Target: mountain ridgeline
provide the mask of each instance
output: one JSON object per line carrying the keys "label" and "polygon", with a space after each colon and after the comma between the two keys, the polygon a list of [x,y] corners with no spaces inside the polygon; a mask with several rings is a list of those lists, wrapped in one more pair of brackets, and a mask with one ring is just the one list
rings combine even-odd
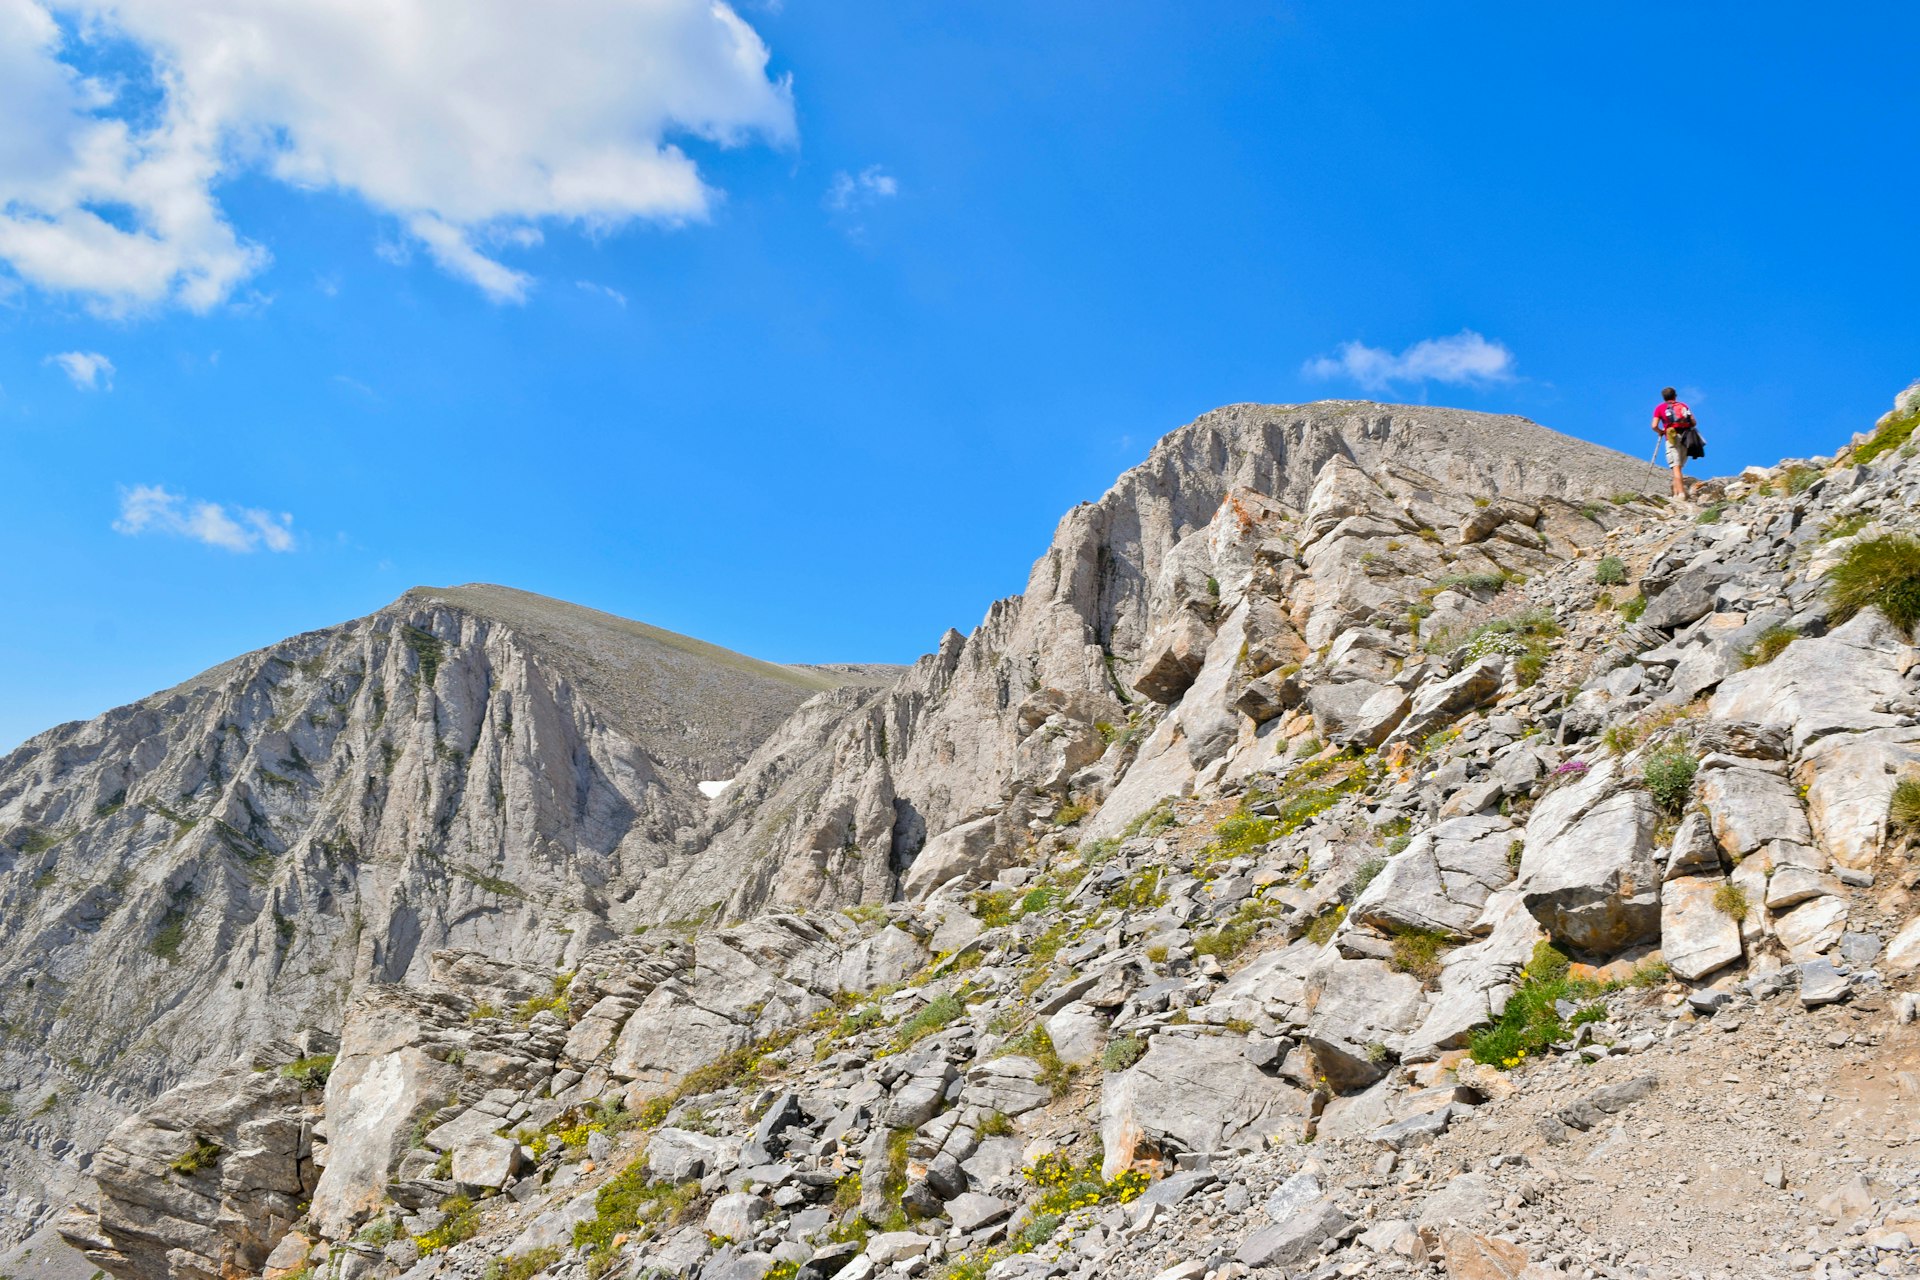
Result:
{"label": "mountain ridgeline", "polygon": [[[1812,939],[1884,840],[1851,793],[1802,792],[1807,895],[1745,885],[1757,915],[1729,941],[1699,912],[1662,909],[1663,882],[1712,898],[1721,865],[1687,840],[1733,848],[1721,816],[1749,793],[1712,792],[1712,836],[1673,823],[1592,744],[1621,718],[1715,704],[1699,743],[1757,776],[1817,767],[1759,690],[1720,706],[1740,652],[1768,627],[1823,633],[1811,522],[1891,521],[1913,482],[1901,454],[1869,467],[1817,459],[1802,491],[1747,481],[1722,532],[1662,506],[1663,471],[1514,417],[1361,402],[1223,408],[1171,433],[1102,497],[1067,512],[1020,594],[909,667],[773,665],[629,621],[500,587],[417,588],[380,612],[237,658],[169,691],[30,740],[0,770],[0,1242],[71,1261],[51,1240],[52,1219],[90,1262],[122,1278],[478,1276],[492,1261],[551,1249],[551,1275],[828,1275],[998,1253],[997,1276],[1140,1274],[1119,1244],[1080,1256],[1007,1249],[1034,1214],[1002,1126],[1029,1109],[1068,1160],[1100,1131],[1099,1179],[1260,1146],[1260,1136],[1344,1114],[1349,1138],[1407,1115],[1426,1077],[1498,1013],[1536,943],[1596,961],[1660,946],[1688,980],[1770,955],[1808,964],[1841,943]],[[611,1141],[640,1116],[654,1134],[634,1168],[719,1218],[640,1217],[604,1238],[576,1234],[624,1153]],[[471,1243],[434,1234],[494,1190],[498,1220]],[[1631,622],[1595,597],[1596,561],[1641,593]],[[1236,929],[1259,941],[1231,967],[1194,943]],[[1905,715],[1900,669],[1856,719]],[[1412,979],[1397,963],[1414,935],[1447,958]],[[1235,1112],[1226,1120],[1178,1088],[1196,1070]],[[828,1242],[816,1213],[896,1230]],[[1906,746],[1855,742],[1890,780]],[[1102,1086],[1072,1073],[1125,1041]],[[298,1057],[329,1065],[308,1087],[278,1069]],[[1228,817],[1261,839],[1199,839]],[[767,1087],[715,1075],[716,1064],[769,1073]],[[1832,642],[1889,648],[1855,625]]]}

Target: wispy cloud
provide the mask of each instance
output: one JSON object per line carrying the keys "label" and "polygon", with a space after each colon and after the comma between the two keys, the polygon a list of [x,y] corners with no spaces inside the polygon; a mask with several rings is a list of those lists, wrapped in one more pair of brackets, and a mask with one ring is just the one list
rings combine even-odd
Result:
{"label": "wispy cloud", "polygon": [[273,552],[290,552],[295,546],[291,515],[194,499],[154,484],[121,488],[120,514],[111,527],[127,537],[151,534],[179,537],[239,553],[248,553],[263,549]]}
{"label": "wispy cloud", "polygon": [[98,352],[74,351],[49,355],[42,363],[58,366],[69,378],[76,388],[87,391],[112,390],[115,366],[109,358]]}
{"label": "wispy cloud", "polygon": [[830,183],[825,198],[826,208],[836,212],[847,212],[870,206],[898,194],[898,180],[886,173],[881,165],[871,165],[856,174],[845,171],[837,172]]}
{"label": "wispy cloud", "polygon": [[628,296],[619,290],[600,283],[584,280],[580,280],[576,282],[578,288],[584,291],[597,294],[607,298],[623,309],[628,306]]}
{"label": "wispy cloud", "polygon": [[1366,390],[1380,390],[1395,384],[1417,384],[1431,381],[1452,384],[1483,384],[1511,381],[1514,377],[1514,355],[1503,343],[1489,340],[1473,330],[1462,330],[1458,335],[1420,340],[1397,354],[1357,342],[1342,343],[1334,357],[1323,356],[1307,361],[1302,370],[1309,376],[1324,379],[1347,378]]}

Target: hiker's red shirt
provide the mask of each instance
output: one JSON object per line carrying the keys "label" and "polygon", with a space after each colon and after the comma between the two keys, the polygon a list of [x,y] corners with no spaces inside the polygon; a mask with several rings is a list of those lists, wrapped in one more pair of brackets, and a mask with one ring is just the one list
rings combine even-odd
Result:
{"label": "hiker's red shirt", "polygon": [[1692,416],[1686,403],[1675,400],[1662,402],[1655,410],[1653,416],[1653,428],[1663,436]]}

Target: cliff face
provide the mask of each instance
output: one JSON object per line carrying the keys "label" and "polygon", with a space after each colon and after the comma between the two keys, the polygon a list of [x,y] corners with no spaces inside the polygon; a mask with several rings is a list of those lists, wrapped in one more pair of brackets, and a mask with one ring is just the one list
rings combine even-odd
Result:
{"label": "cliff face", "polygon": [[[736,919],[767,903],[837,905],[885,900],[929,838],[1004,811],[1022,787],[1064,800],[1070,791],[1097,802],[1127,765],[1129,747],[1094,726],[1152,725],[1151,703],[1132,688],[1152,645],[1178,617],[1206,607],[1210,527],[1232,492],[1250,493],[1280,513],[1300,513],[1335,460],[1361,475],[1397,473],[1403,538],[1419,525],[1456,524],[1489,496],[1544,502],[1562,513],[1618,493],[1657,492],[1664,476],[1647,465],[1514,417],[1362,402],[1323,402],[1299,406],[1237,405],[1215,411],[1169,434],[1102,498],[1065,515],[1021,596],[997,602],[970,637],[952,633],[885,695],[848,706],[837,727],[816,722],[806,764],[796,769],[791,743],[777,737],[761,748],[717,808],[701,854],[668,893],[676,914],[720,904]],[[1297,565],[1330,599],[1346,592],[1347,559],[1322,556],[1319,565]],[[1045,722],[1051,739],[1073,738],[1071,768],[1042,751],[1021,758],[1021,743]],[[1497,571],[1500,566],[1469,550],[1433,572]],[[1325,643],[1338,620],[1366,614],[1326,608],[1311,644]],[[1001,833],[1010,840],[1032,815],[1016,810]],[[1067,703],[1046,709],[1028,699],[1043,689]]]}
{"label": "cliff face", "polygon": [[422,981],[433,949],[466,945],[509,960],[550,968],[631,927],[647,878],[687,851],[707,803],[696,784],[726,776],[806,698],[874,672],[780,667],[573,606],[497,587],[415,590],[385,611],[244,656],[146,701],[40,735],[0,762],[0,1086],[10,1105],[0,1149],[0,1232],[20,1233],[78,1190],[78,1170],[117,1117],[187,1074],[312,1027],[337,1027],[349,997],[370,983]]}

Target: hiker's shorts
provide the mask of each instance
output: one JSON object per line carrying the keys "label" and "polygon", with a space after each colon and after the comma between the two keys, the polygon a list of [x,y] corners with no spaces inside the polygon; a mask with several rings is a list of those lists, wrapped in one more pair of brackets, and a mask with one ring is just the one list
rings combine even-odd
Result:
{"label": "hiker's shorts", "polygon": [[1676,438],[1678,432],[1669,432],[1664,437],[1667,462],[1669,467],[1683,465],[1687,459],[1684,447]]}

